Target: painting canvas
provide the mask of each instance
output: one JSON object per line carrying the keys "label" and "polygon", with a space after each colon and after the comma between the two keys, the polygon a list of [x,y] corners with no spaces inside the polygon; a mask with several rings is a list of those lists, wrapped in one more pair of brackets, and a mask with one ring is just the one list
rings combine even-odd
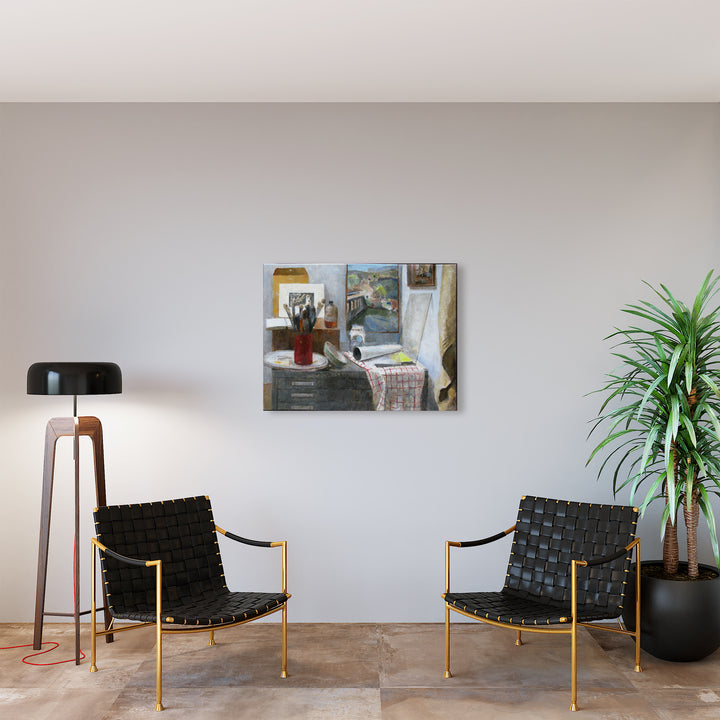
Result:
{"label": "painting canvas", "polygon": [[449,264],[348,263],[344,264],[266,264],[263,268],[263,408],[270,411],[442,411],[457,410],[457,265]]}

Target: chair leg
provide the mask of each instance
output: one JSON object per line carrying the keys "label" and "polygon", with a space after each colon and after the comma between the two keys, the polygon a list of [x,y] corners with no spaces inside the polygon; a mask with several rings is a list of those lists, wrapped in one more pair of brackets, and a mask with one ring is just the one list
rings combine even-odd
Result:
{"label": "chair leg", "polygon": [[635,672],[639,673],[643,671],[640,662],[640,638],[639,631],[636,635],[636,661],[634,669]]}
{"label": "chair leg", "polygon": [[578,711],[577,700],[577,628],[575,622],[573,624],[571,638],[571,704],[570,711]]}
{"label": "chair leg", "polygon": [[162,638],[161,623],[158,619],[157,625],[156,640],[156,704],[154,710],[157,711],[163,711],[164,709],[162,702]]}
{"label": "chair leg", "polygon": [[635,549],[636,569],[636,595],[635,599],[636,603],[635,612],[635,628],[636,659],[634,671],[638,673],[642,671],[640,660],[641,609],[641,572],[640,541],[639,539]]}
{"label": "chair leg", "polygon": [[451,678],[452,676],[450,669],[450,609],[446,602],[445,607],[445,667],[444,678]]}
{"label": "chair leg", "polygon": [[570,711],[578,711],[577,700],[577,571],[578,561],[572,559],[571,564],[571,603],[572,615],[571,638],[571,704]]}
{"label": "chair leg", "polygon": [[90,615],[91,625],[91,644],[90,665],[89,672],[97,672],[96,659],[96,587],[95,564],[96,559],[95,547],[91,542],[91,563],[90,567],[91,583],[91,611]]}
{"label": "chair leg", "polygon": [[216,644],[215,640],[214,639],[214,630],[209,630],[209,635],[208,646],[215,646]]}
{"label": "chair leg", "polygon": [[161,611],[162,607],[162,593],[161,589],[162,565],[161,560],[153,561],[156,569],[156,702],[155,711],[163,711],[162,698],[162,615]]}
{"label": "chair leg", "polygon": [[158,621],[157,626],[156,655],[156,704],[154,710],[157,711],[163,711],[164,709],[162,702],[162,640],[161,623]]}
{"label": "chair leg", "polygon": [[96,637],[95,618],[93,612],[93,616],[91,620],[92,625],[91,626],[91,664],[88,672],[97,672],[98,670],[96,663]]}
{"label": "chair leg", "polygon": [[282,663],[281,678],[288,678],[287,667],[287,604],[284,604],[282,612]]}
{"label": "chair leg", "polygon": [[522,646],[523,644],[521,634],[521,630],[518,630],[516,639],[515,644],[517,646]]}

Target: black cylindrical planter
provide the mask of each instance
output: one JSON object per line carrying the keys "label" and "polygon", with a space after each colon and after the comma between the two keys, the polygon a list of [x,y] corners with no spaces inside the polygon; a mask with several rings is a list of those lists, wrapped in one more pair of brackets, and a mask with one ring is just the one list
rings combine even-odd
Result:
{"label": "black cylindrical planter", "polygon": [[[701,564],[701,568],[715,572],[715,578],[704,580],[670,580],[641,574],[641,648],[657,658],[673,661],[694,661],[705,657],[720,648],[720,577],[715,569]],[[623,619],[628,629],[635,630],[635,565],[631,570],[623,605]],[[641,566],[663,565],[656,561],[644,561]],[[680,563],[686,572],[687,563]]]}

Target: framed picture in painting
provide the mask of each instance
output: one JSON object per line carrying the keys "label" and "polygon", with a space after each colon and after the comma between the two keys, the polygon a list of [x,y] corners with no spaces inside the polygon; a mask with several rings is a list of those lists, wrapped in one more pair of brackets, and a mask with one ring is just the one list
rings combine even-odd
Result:
{"label": "framed picture in painting", "polygon": [[[315,283],[284,283],[278,285],[278,316],[285,317],[285,313],[284,308],[286,305],[290,308],[303,307],[309,304],[314,307],[317,307],[321,301],[325,299],[325,289],[323,284]],[[323,312],[321,308],[318,317],[323,317]]]}
{"label": "framed picture in painting", "polygon": [[348,331],[353,325],[361,324],[367,332],[382,333],[400,333],[400,307],[399,268],[397,264],[348,264],[346,278],[346,322]]}
{"label": "framed picture in painting", "polygon": [[415,288],[434,288],[436,285],[436,264],[407,264],[408,280],[408,287]]}

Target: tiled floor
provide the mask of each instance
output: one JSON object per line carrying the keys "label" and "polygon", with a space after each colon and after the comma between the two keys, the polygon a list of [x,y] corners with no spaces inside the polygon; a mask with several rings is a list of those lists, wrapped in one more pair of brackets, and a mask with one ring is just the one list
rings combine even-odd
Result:
{"label": "tiled floor", "polygon": [[[207,719],[390,720],[531,718],[542,720],[569,716],[569,637],[525,634],[523,647],[514,646],[515,633],[477,624],[453,624],[452,679],[443,679],[443,625],[428,624],[289,624],[289,679],[280,679],[280,626],[274,623],[258,622],[216,633],[217,646],[208,648],[206,634],[164,637],[163,700],[166,710],[161,716],[154,713],[155,654],[153,629],[144,629],[117,635],[114,644],[98,643],[98,673],[88,673],[89,662],[36,668],[19,662],[29,650],[0,650],[0,717],[15,720],[117,720],[148,717]],[[689,664],[662,662],[643,653],[643,674],[633,673],[634,653],[630,638],[583,629],[580,636],[579,655],[579,718],[693,720],[720,719],[720,651],[706,660]],[[73,630],[71,625],[46,625],[44,639],[61,641],[60,648],[37,659],[48,662],[70,656],[73,651]],[[32,642],[31,625],[0,625],[0,647]],[[89,654],[89,630],[83,630],[82,649]]]}

